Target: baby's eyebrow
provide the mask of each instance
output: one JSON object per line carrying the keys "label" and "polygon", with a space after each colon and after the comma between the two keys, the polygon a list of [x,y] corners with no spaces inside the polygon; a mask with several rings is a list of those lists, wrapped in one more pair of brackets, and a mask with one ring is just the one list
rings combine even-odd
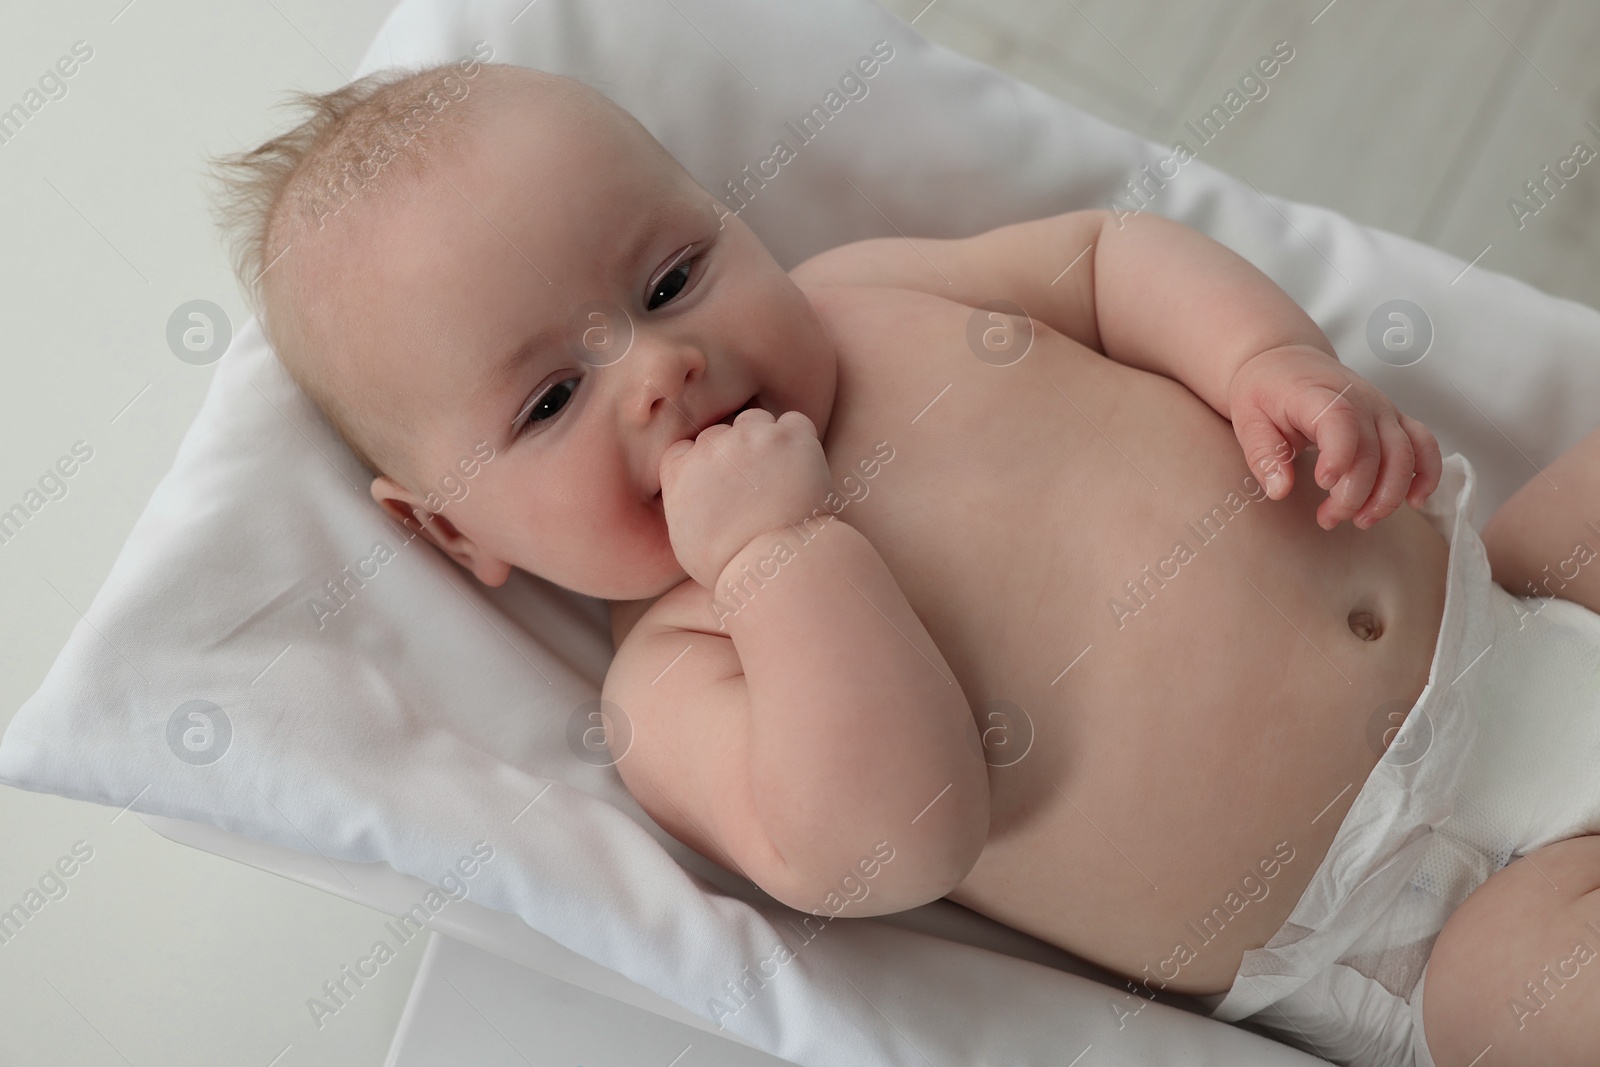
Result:
{"label": "baby's eyebrow", "polygon": [[[490,365],[473,395],[475,401],[498,396],[510,385],[529,363],[550,352],[553,345],[564,343],[567,324],[562,320],[548,324]],[[671,220],[670,214],[654,211],[641,212],[628,239],[615,244],[620,253],[613,263],[613,271],[619,275],[628,274]]]}
{"label": "baby's eyebrow", "polygon": [[484,397],[495,398],[510,385],[529,363],[549,351],[551,344],[560,340],[563,324],[557,322],[546,326],[521,342],[492,365],[475,392],[475,399]]}

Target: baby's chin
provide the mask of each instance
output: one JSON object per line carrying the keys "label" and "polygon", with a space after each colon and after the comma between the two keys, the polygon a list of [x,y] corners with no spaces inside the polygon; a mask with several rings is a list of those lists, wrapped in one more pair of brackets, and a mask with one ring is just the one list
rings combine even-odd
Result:
{"label": "baby's chin", "polygon": [[613,604],[618,604],[639,601],[653,601],[687,581],[693,581],[680,568],[675,576],[654,582],[621,585],[613,583],[607,583],[592,587],[599,591],[586,594]]}
{"label": "baby's chin", "polygon": [[[622,602],[657,599],[690,578],[671,551],[668,543],[664,555],[653,555],[650,565],[639,565],[639,555],[634,555],[635,562],[625,569],[617,567],[592,570],[570,583],[562,582],[555,583],[580,593],[611,602]],[[608,558],[627,558],[631,550],[620,546],[615,551],[603,554]]]}

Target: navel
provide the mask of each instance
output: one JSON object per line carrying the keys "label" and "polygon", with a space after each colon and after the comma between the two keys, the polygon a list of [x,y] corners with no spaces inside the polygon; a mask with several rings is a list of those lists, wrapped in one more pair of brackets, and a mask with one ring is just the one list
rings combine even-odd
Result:
{"label": "navel", "polygon": [[1347,622],[1351,632],[1364,641],[1376,641],[1381,635],[1383,631],[1382,621],[1372,611],[1364,609],[1356,609],[1349,614]]}

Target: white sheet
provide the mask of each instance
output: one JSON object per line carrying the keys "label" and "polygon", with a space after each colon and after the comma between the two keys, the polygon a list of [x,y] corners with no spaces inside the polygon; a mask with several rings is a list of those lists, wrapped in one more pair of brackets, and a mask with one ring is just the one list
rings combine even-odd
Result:
{"label": "white sheet", "polygon": [[[576,760],[566,741],[571,716],[596,695],[610,654],[603,605],[523,575],[489,592],[384,521],[367,498],[362,470],[270,356],[253,322],[241,328],[188,435],[82,624],[0,742],[0,781],[209,824],[267,841],[355,861],[379,861],[438,885],[450,871],[472,901],[513,913],[561,943],[708,1017],[716,997],[786,938],[800,951],[725,1024],[749,1042],[799,1064],[1066,1063],[1092,1045],[1097,1063],[1287,1064],[1312,1060],[1249,1033],[1160,1005],[1119,1026],[1114,989],[1050,967],[871,920],[836,923],[803,944],[787,924],[799,918],[673,841],[640,811],[611,769]],[[584,77],[637,115],[713,191],[770,153],[786,119],[808,112],[879,39],[896,54],[742,213],[785,266],[840,242],[894,232],[947,237],[1084,206],[1106,206],[1122,182],[1171,153],[922,40],[886,12],[858,0],[768,6],[725,0],[677,0],[668,5],[576,0],[457,3],[405,0],[360,68],[455,59],[487,40],[496,58]],[[1479,467],[1487,512],[1588,427],[1600,389],[1600,314],[1476,267],[1459,278],[1464,262],[1313,207],[1271,201],[1195,159],[1164,190],[1153,209],[1213,234],[1267,271],[1310,311],[1352,364]],[[1381,303],[1401,296],[1426,308],[1437,334],[1427,358],[1410,367],[1387,367],[1366,348],[1366,320]],[[382,540],[398,552],[320,630],[309,601]],[[220,760],[183,746],[206,743],[202,720],[171,721],[195,699],[220,707],[232,731]],[[986,923],[943,901],[922,910],[984,939]],[[478,841],[494,848],[490,862],[470,862]]]}

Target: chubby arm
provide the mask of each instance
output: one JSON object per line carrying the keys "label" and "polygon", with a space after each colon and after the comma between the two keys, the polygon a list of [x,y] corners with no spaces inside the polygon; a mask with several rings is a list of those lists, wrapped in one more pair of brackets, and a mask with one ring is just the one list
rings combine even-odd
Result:
{"label": "chubby arm", "polygon": [[[634,744],[616,765],[631,793],[666,830],[717,863],[744,875],[782,903],[803,911],[860,917],[898,912],[938,899],[954,889],[972,868],[988,836],[988,773],[969,706],[954,676],[877,551],[859,530],[831,517],[807,541],[791,529],[758,536],[725,566],[718,582],[720,607],[696,629],[665,625],[654,609],[625,639],[606,681],[605,697],[624,710],[634,729]],[[744,588],[738,601],[727,592],[727,582]],[[774,547],[781,539],[790,549],[776,561]]]}
{"label": "chubby arm", "polygon": [[1120,363],[1163,375],[1183,384],[1225,418],[1230,418],[1229,387],[1238,368],[1258,353],[1299,345],[1338,360],[1326,335],[1276,284],[1236,253],[1194,229],[1146,212],[1121,219],[1105,210],[1089,209],[1004,226],[964,239],[879,238],[831,249],[798,265],[790,274],[798,285],[884,285],[924,291],[973,306],[997,299],[1014,300],[1029,316]]}
{"label": "chubby arm", "polygon": [[[755,539],[724,568],[717,589],[742,588],[744,601],[734,614],[721,613],[744,668],[751,716],[749,761],[757,812],[787,863],[821,881],[817,893],[832,888],[883,841],[896,855],[873,886],[873,895],[850,913],[862,916],[899,911],[940,898],[957,886],[975,864],[989,833],[989,781],[970,707],[953,673],[874,546],[855,528],[832,516],[806,541],[792,529]],[[759,587],[746,576],[771,573],[776,558],[777,573]],[[792,550],[786,561],[773,548],[781,538]]]}
{"label": "chubby arm", "polygon": [[1229,389],[1240,366],[1261,353],[1295,347],[1321,352],[1337,363],[1332,343],[1309,316],[1275,283],[1236,253],[1198,231],[1152,214],[1140,214],[1119,222],[1104,211],[1095,250],[1094,301],[1102,352],[1120,363],[1157,373],[1181,382],[1225,418],[1232,418]]}
{"label": "chubby arm", "polygon": [[1407,501],[1418,508],[1438,484],[1442,466],[1438,443],[1426,426],[1404,414],[1371,383],[1341,364],[1328,337],[1281,288],[1241,257],[1192,228],[1146,213],[1119,220],[1104,213],[1095,247],[1094,302],[1103,352],[1120,363],[1163,375],[1182,383],[1231,424],[1247,461],[1274,500],[1283,498],[1293,489],[1293,456],[1309,445],[1319,450],[1313,477],[1330,494],[1317,507],[1318,524],[1328,531],[1347,518],[1359,529],[1369,528]]}
{"label": "chubby arm", "polygon": [[1194,229],[1151,214],[1117,217],[1107,211],[1085,210],[1001,227],[966,239],[874,239],[830,250],[797,266],[790,274],[799,285],[882,285],[923,291],[975,307],[996,299],[1012,300],[1034,319],[1117,362],[1176,380],[1232,424],[1248,464],[1275,500],[1293,489],[1295,453],[1312,444],[1319,452],[1313,477],[1330,494],[1318,507],[1318,522],[1329,530],[1346,518],[1365,529],[1407,501],[1418,507],[1437,485],[1441,464],[1437,443],[1425,426],[1400,412],[1376,388],[1340,363],[1329,339],[1286,293],[1243,258]]}

